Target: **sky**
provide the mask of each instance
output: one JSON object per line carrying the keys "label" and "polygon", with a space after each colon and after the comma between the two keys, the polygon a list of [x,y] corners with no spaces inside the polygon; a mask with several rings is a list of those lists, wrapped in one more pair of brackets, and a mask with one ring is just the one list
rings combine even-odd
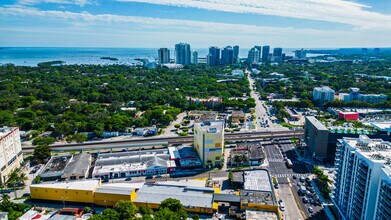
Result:
{"label": "sky", "polygon": [[238,45],[244,48],[249,48],[255,45],[269,45],[273,47],[296,48],[328,48],[351,47],[391,47],[391,0],[232,0],[0,0],[0,46],[69,47],[137,47],[142,48],[173,47],[175,43],[182,42],[190,43],[193,48],[205,48],[212,46]]}

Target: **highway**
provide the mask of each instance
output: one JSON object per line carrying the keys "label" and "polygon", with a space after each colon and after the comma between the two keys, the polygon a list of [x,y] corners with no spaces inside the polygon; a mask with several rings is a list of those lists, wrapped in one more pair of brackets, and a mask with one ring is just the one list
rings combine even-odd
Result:
{"label": "highway", "polygon": [[[79,150],[113,148],[121,148],[136,147],[158,145],[182,144],[189,143],[193,143],[194,137],[192,136],[188,136],[184,137],[162,137],[142,138],[138,138],[126,140],[122,140],[96,141],[81,143],[63,144],[54,144],[49,146],[54,150]],[[253,140],[267,138],[294,137],[303,136],[304,133],[303,130],[287,130],[283,131],[270,131],[256,132],[234,133],[229,133],[225,134],[225,141],[238,141]],[[26,152],[30,152],[34,150],[34,146],[22,146],[22,150]]]}

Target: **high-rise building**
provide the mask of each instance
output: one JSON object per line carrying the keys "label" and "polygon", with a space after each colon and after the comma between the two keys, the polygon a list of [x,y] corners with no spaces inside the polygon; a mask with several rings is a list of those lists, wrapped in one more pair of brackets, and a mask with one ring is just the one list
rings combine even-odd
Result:
{"label": "high-rise building", "polygon": [[270,46],[263,46],[262,49],[262,62],[268,62],[268,58],[270,51]]}
{"label": "high-rise building", "polygon": [[159,64],[163,64],[171,62],[170,61],[170,53],[169,49],[165,48],[160,48],[158,51],[158,60]]}
{"label": "high-rise building", "polygon": [[307,51],[303,49],[299,49],[301,50],[296,50],[295,53],[295,57],[301,59],[305,59],[307,54]]}
{"label": "high-rise building", "polygon": [[207,57],[207,65],[211,66],[215,66],[220,65],[220,48],[219,48],[215,46],[211,46],[213,47],[209,47],[209,53]]}
{"label": "high-rise building", "polygon": [[273,61],[276,62],[281,62],[282,60],[282,48],[274,48],[273,53]]}
{"label": "high-rise building", "polygon": [[263,61],[262,60],[262,46],[256,46],[258,45],[254,46],[259,52],[259,62]]}
{"label": "high-rise building", "polygon": [[190,45],[186,43],[179,43],[175,45],[175,63],[178,64],[187,65],[191,63],[191,54]]}
{"label": "high-rise building", "polygon": [[6,127],[2,127],[0,130],[0,165],[1,169],[0,174],[0,183],[3,184],[7,181],[9,174],[11,174],[13,170],[19,168],[23,160],[23,156],[22,152],[19,129],[16,127],[12,128]]}
{"label": "high-rise building", "polygon": [[226,65],[232,65],[234,62],[234,52],[232,47],[230,46],[228,46],[223,49],[221,54],[222,56],[221,60],[221,64]]}
{"label": "high-rise building", "polygon": [[326,103],[334,100],[335,92],[334,90],[327,86],[324,86],[320,87],[315,87],[313,91],[313,102],[314,100],[317,104],[322,105]]}
{"label": "high-rise building", "polygon": [[378,139],[371,139],[365,135],[360,135],[359,138],[345,138],[338,140],[335,157],[335,164],[336,168],[334,180],[334,187],[332,199],[339,212],[343,219],[391,219],[391,207],[390,203],[391,187],[391,142]]}
{"label": "high-rise building", "polygon": [[260,55],[259,50],[254,47],[250,49],[248,53],[247,63],[248,62],[250,64],[254,64],[259,62],[259,57]]}
{"label": "high-rise building", "polygon": [[220,166],[223,164],[224,142],[224,121],[205,121],[203,122],[194,124],[194,147],[204,167],[212,166],[210,167]]}
{"label": "high-rise building", "polygon": [[193,51],[192,54],[192,64],[198,64],[198,52],[197,51]]}
{"label": "high-rise building", "polygon": [[233,54],[234,64],[238,64],[240,60],[239,59],[239,46],[237,45],[236,44],[233,48]]}
{"label": "high-rise building", "polygon": [[331,154],[332,155],[329,151],[332,149],[328,149],[328,143],[329,131],[325,125],[324,125],[318,120],[313,116],[306,116],[305,118],[304,133],[304,140],[308,147],[313,157],[315,157],[319,159],[323,159],[327,158],[327,156]]}

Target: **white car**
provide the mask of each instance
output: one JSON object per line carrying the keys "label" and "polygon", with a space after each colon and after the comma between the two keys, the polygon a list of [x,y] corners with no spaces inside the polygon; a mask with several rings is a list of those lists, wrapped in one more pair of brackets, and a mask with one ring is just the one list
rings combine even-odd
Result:
{"label": "white car", "polygon": [[278,203],[279,203],[280,210],[283,211],[285,210],[285,207],[283,202],[282,201],[281,199]]}

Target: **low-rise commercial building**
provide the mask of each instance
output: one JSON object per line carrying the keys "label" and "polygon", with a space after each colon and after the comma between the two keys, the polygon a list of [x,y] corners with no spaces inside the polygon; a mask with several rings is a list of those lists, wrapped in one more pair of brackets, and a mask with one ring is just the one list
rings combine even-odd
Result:
{"label": "low-rise commercial building", "polygon": [[342,111],[338,113],[338,119],[347,120],[351,120],[355,121],[359,119],[359,113],[355,112],[342,112]]}
{"label": "low-rise commercial building", "polygon": [[92,175],[93,178],[111,179],[112,178],[122,178],[134,176],[148,176],[165,174],[170,173],[175,171],[176,166],[175,161],[170,160],[170,155],[167,149],[161,149],[159,150],[137,151],[122,152],[116,153],[106,153],[98,155]]}
{"label": "low-rise commercial building", "polygon": [[75,154],[77,155],[72,155],[52,156],[48,162],[43,168],[39,174],[42,180],[46,181],[47,180],[67,179],[70,180],[83,179],[88,177],[88,173],[91,165],[91,159],[92,159],[90,154]]}
{"label": "low-rise commercial building", "polygon": [[9,175],[16,169],[20,167],[20,165],[23,161],[23,157],[20,139],[19,128],[15,127],[14,128],[6,127],[2,127],[0,130],[0,169],[1,167],[0,176],[0,183],[3,184],[7,181]]}
{"label": "low-rise commercial building", "polygon": [[188,212],[207,213],[211,214],[217,211],[218,206],[213,200],[213,196],[216,190],[212,188],[201,187],[183,186],[174,185],[154,184],[146,184],[138,190],[136,197],[133,202],[138,206],[143,206],[147,205],[155,209],[159,208],[160,203],[164,200],[169,198],[178,199]]}

